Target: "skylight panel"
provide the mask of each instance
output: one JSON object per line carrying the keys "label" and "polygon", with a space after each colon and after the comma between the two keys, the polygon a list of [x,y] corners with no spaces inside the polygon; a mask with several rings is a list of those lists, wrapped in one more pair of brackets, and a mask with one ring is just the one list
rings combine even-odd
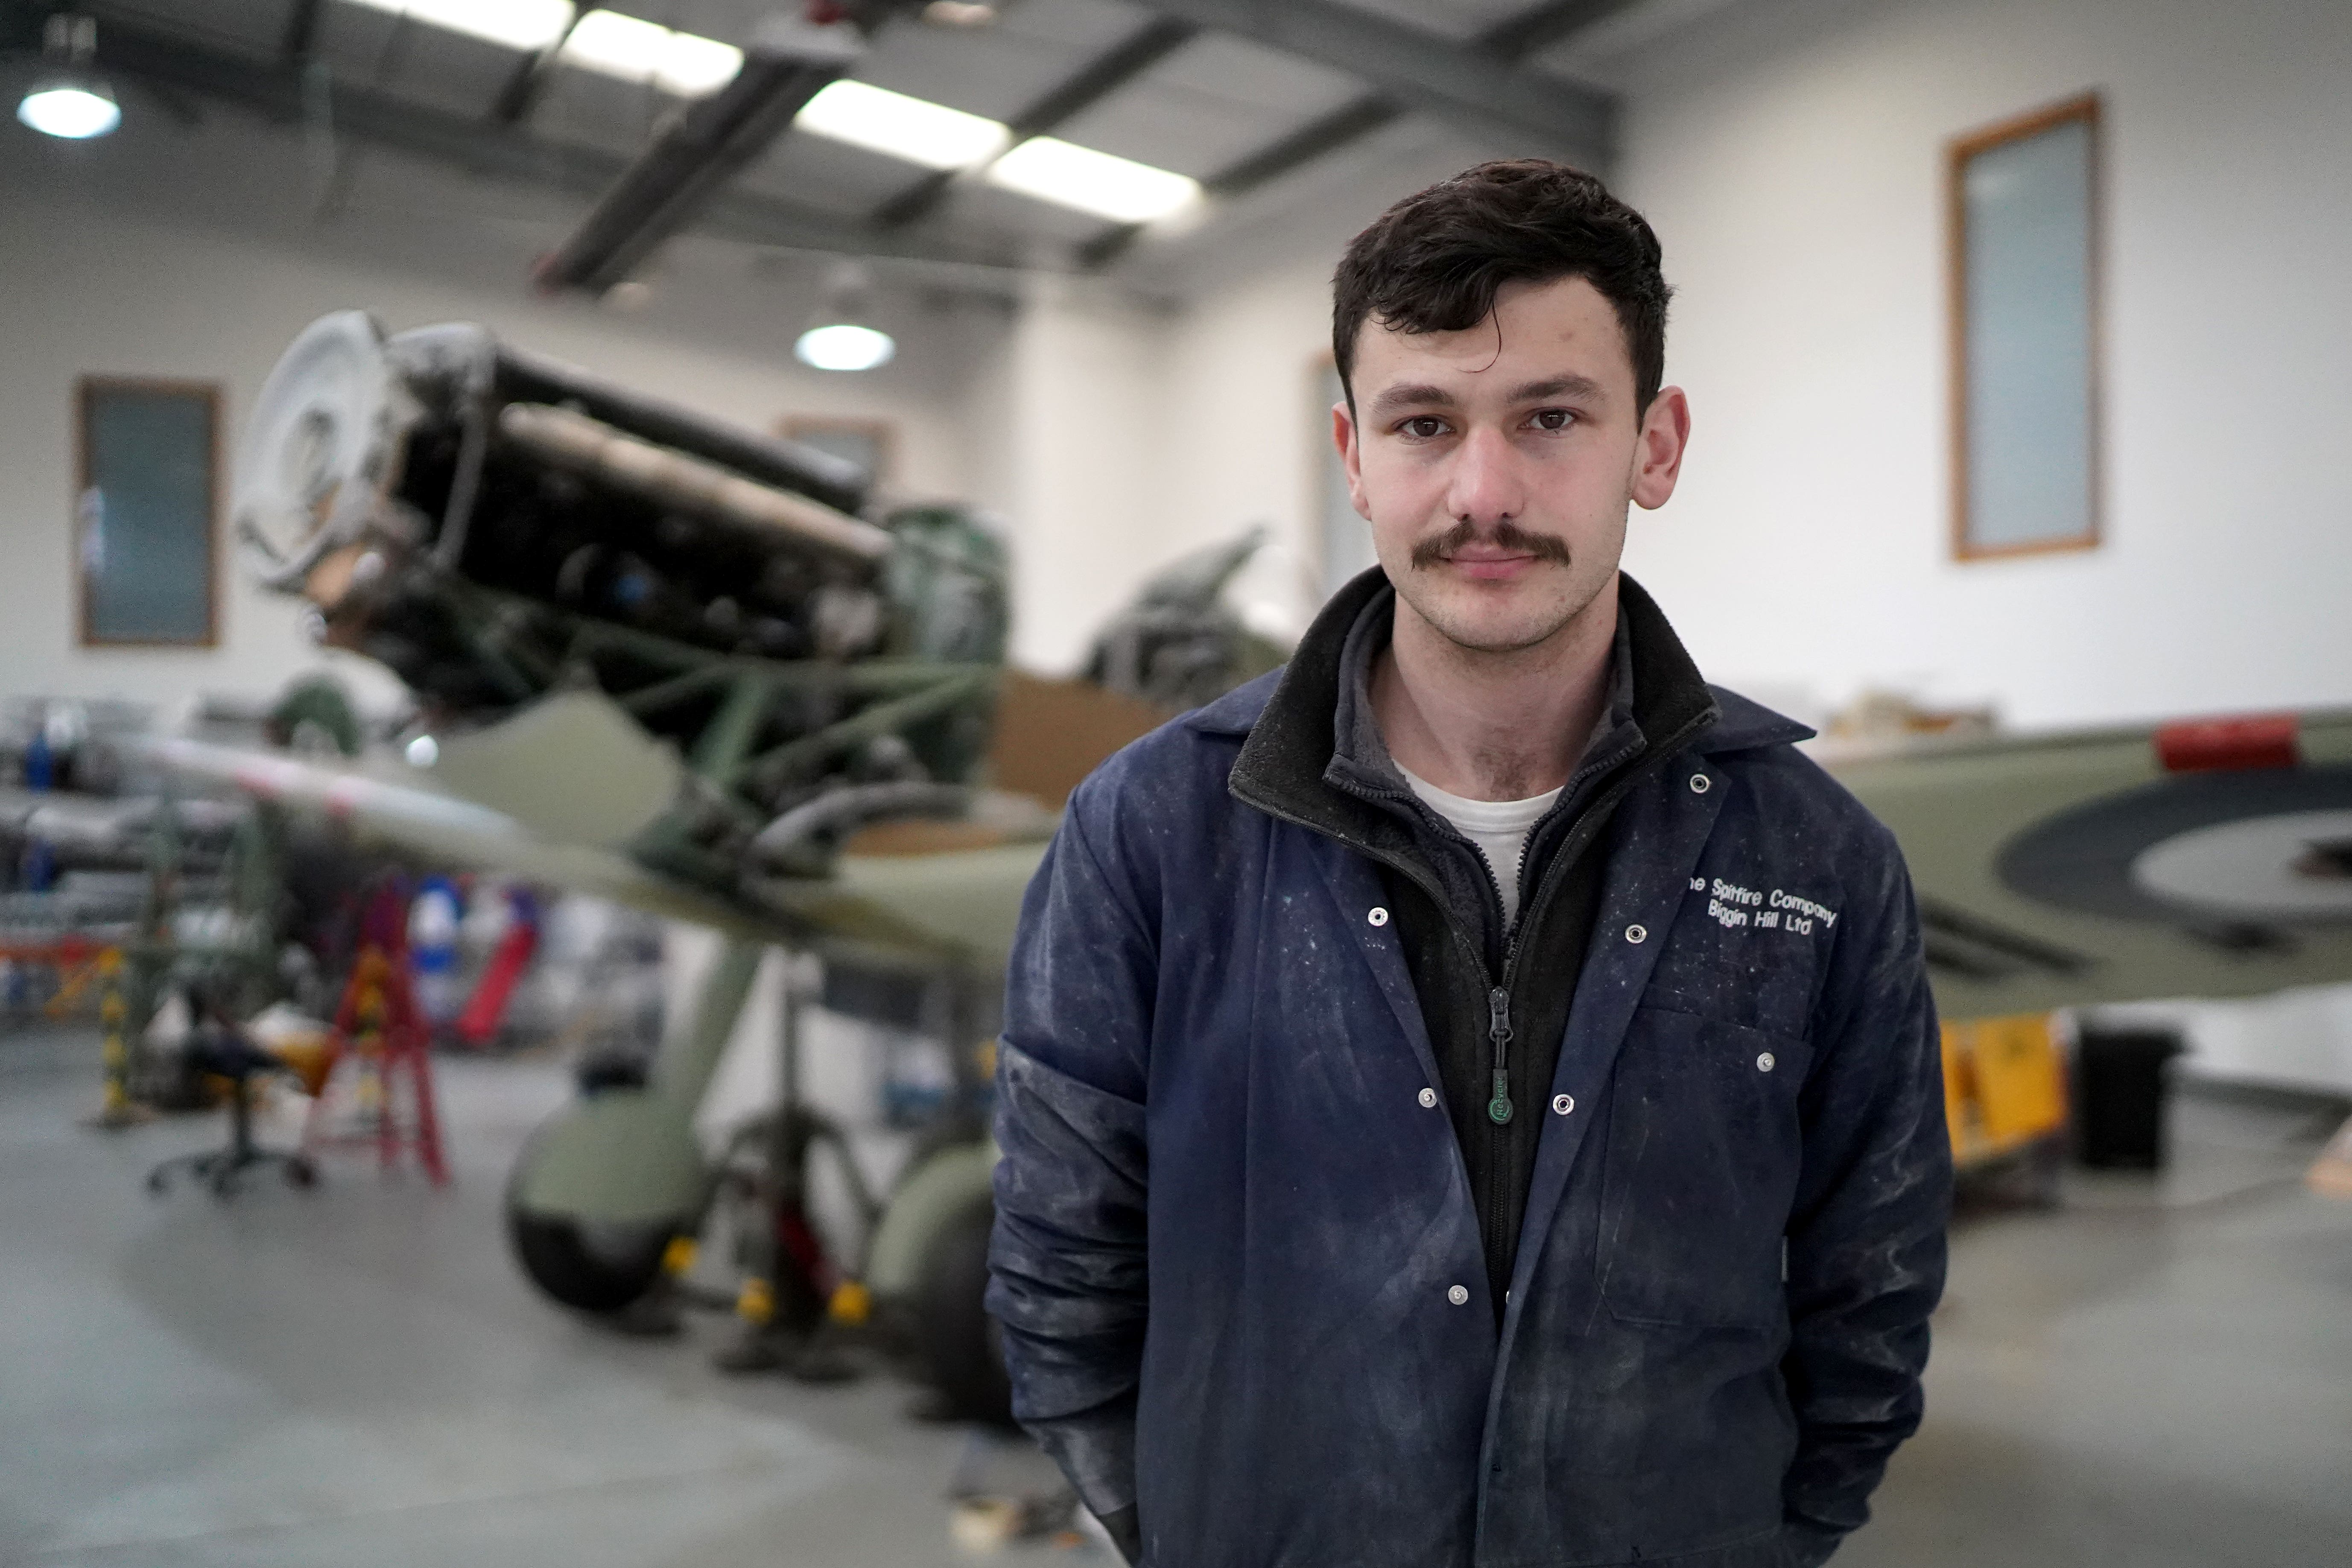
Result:
{"label": "skylight panel", "polygon": [[1007,127],[994,121],[845,78],[828,84],[804,105],[793,122],[798,129],[940,171],[975,166],[996,155],[1011,138]]}
{"label": "skylight panel", "polygon": [[678,96],[698,97],[710,93],[732,79],[742,65],[743,52],[734,46],[609,10],[598,9],[583,16],[565,39],[559,58],[570,64],[625,81],[650,84]]}
{"label": "skylight panel", "polygon": [[522,51],[538,51],[554,44],[572,20],[573,0],[353,0],[354,4]]}
{"label": "skylight panel", "polygon": [[738,74],[743,62],[743,51],[731,45],[682,31],[671,32],[667,56],[655,79],[656,84],[683,96],[700,96],[723,87]]}
{"label": "skylight panel", "polygon": [[985,177],[991,184],[1118,222],[1145,223],[1165,216],[1200,199],[1200,184],[1190,177],[1049,137],[1036,137],[1013,147],[987,170]]}

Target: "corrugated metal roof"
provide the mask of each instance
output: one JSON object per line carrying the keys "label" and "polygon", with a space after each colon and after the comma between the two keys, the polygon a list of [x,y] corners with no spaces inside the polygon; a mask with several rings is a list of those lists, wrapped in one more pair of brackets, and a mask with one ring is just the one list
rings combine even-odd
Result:
{"label": "corrugated metal roof", "polygon": [[1356,79],[1230,37],[1204,34],[1056,133],[1069,141],[1202,179],[1213,174],[1363,93],[1363,85]]}
{"label": "corrugated metal roof", "polygon": [[1469,39],[1501,22],[1537,8],[1523,0],[1333,0],[1338,5],[1383,16],[1387,19],[1456,39]]}

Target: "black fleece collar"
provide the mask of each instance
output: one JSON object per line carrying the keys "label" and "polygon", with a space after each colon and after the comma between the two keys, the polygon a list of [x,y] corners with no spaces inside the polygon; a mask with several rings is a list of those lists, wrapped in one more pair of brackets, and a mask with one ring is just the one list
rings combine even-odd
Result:
{"label": "black fleece collar", "polygon": [[[1392,637],[1395,595],[1383,580],[1382,588],[1365,602],[1342,645],[1333,727],[1334,752],[1325,773],[1326,782],[1353,794],[1405,801],[1412,797],[1409,784],[1388,748],[1370,702],[1373,665]],[[1579,762],[1580,772],[1596,758],[1622,752],[1639,741],[1632,712],[1633,691],[1631,642],[1624,617],[1621,615],[1612,637],[1607,701],[1598,727]]]}
{"label": "black fleece collar", "polygon": [[[1375,566],[1343,586],[1318,614],[1251,725],[1229,785],[1236,798],[1347,837],[1374,841],[1406,831],[1391,816],[1332,779],[1341,722],[1359,733],[1370,719],[1349,699],[1350,642],[1356,642],[1357,663],[1367,666],[1371,654],[1355,636],[1375,601],[1385,604],[1392,591],[1382,571]],[[1650,743],[1679,746],[1694,742],[1711,752],[1802,738],[1811,731],[1727,692],[1724,703],[1704,680],[1657,605],[1633,578],[1620,573],[1618,640],[1624,657],[1612,682],[1612,699],[1625,696],[1630,721]],[[1350,744],[1352,758],[1339,770],[1351,775],[1368,763],[1367,747]],[[1366,784],[1395,771],[1382,745]],[[1729,734],[1720,734],[1727,713],[1736,720]]]}

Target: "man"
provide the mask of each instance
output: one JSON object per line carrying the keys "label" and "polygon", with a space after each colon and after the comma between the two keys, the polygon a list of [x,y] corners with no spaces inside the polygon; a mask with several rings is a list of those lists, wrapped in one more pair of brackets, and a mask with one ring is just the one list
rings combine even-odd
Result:
{"label": "man", "polygon": [[1916,1426],[1950,1185],[1938,1045],[1908,881],[1891,836],[1792,746],[1807,730],[1702,680],[1655,605],[1617,569],[1630,502],[1656,509],[1673,493],[1690,428],[1686,397],[1662,382],[1666,291],[1649,226],[1587,175],[1545,163],[1488,163],[1398,204],[1352,243],[1335,277],[1336,439],[1381,562],[1327,605],[1286,666],[1136,742],[1081,786],[1026,899],[1001,1044],[992,1289],[1017,1409],[1130,1558],[1161,1568],[1525,1568],[1672,1561],[1679,1568],[1817,1564],[1858,1524],[1889,1454]]}

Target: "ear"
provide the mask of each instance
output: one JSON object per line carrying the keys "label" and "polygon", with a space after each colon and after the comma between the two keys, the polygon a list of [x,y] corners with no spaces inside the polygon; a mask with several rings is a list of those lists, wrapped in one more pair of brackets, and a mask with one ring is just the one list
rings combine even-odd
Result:
{"label": "ear", "polygon": [[1333,441],[1341,461],[1352,508],[1369,521],[1370,515],[1361,477],[1361,456],[1356,422],[1345,400],[1334,405],[1331,410]]}
{"label": "ear", "polygon": [[1631,499],[1645,510],[1655,510],[1667,502],[1675,489],[1691,427],[1688,400],[1681,387],[1662,387],[1645,411],[1634,454],[1635,465],[1629,488]]}

